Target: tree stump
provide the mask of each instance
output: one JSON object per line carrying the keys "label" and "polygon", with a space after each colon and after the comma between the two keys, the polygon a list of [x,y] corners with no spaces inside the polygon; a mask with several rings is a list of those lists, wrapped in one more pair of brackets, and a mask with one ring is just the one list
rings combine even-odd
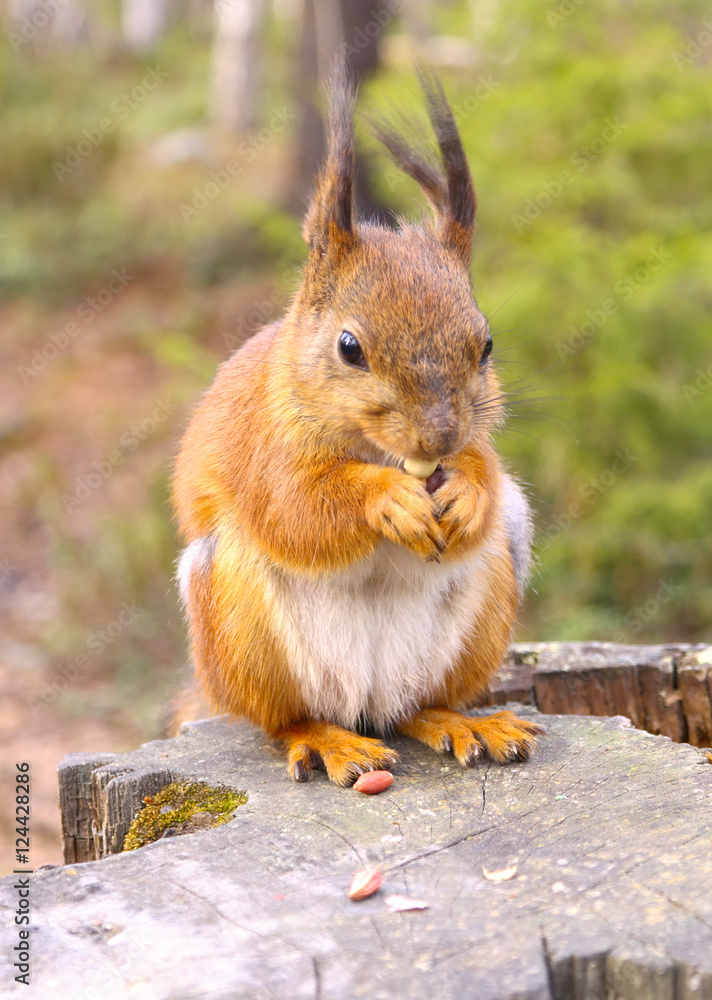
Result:
{"label": "tree stump", "polygon": [[699,747],[712,744],[712,646],[683,644],[659,645],[626,645],[600,642],[514,644],[490,693],[493,703],[515,700],[534,705],[542,712],[606,716],[625,715],[637,727],[656,734],[666,735],[678,742],[687,741]]}
{"label": "tree stump", "polygon": [[[177,739],[153,742],[128,755],[72,755],[60,766],[66,841],[76,857],[111,852],[145,795],[171,779],[203,781],[246,792],[248,799],[229,823],[211,830],[160,840],[141,849],[32,875],[31,987],[17,987],[18,996],[58,1000],[132,998],[138,1000],[271,1000],[275,998],[476,998],[484,1000],[712,1000],[712,766],[701,750],[632,728],[626,719],[542,715],[522,705],[517,710],[548,728],[531,760],[502,767],[484,762],[470,769],[403,738],[392,741],[402,756],[391,787],[376,797],[331,785],[321,773],[307,784],[294,784],[287,775],[284,758],[256,729],[219,720],[188,724]],[[17,943],[15,879],[2,879],[4,911],[3,983],[13,984],[12,946]],[[352,874],[368,863],[380,866],[385,880],[379,893],[359,903],[346,898]],[[394,893],[425,900],[428,910],[389,914],[383,898]],[[482,873],[517,865],[516,875],[507,881],[491,882]]]}

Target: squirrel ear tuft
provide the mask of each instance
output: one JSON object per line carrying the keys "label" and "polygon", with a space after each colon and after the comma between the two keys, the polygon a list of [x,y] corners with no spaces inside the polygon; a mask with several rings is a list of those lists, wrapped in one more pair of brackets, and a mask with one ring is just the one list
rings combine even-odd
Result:
{"label": "squirrel ear tuft", "polygon": [[344,58],[336,59],[330,73],[328,85],[329,98],[328,145],[326,158],[319,173],[315,192],[304,220],[302,232],[312,255],[323,256],[333,243],[343,248],[354,240],[352,217],[354,158],[354,127],[353,123],[355,96],[354,89],[348,78]]}
{"label": "squirrel ear tuft", "polygon": [[422,66],[417,66],[418,77],[426,99],[429,118],[438,144],[438,150],[434,151],[424,144],[419,148],[412,146],[406,136],[410,123],[403,116],[397,125],[384,119],[374,120],[371,124],[376,136],[389,152],[397,165],[420,185],[434,213],[437,235],[444,245],[459,257],[469,273],[476,206],[476,198],[471,175],[458,130],[440,82]]}

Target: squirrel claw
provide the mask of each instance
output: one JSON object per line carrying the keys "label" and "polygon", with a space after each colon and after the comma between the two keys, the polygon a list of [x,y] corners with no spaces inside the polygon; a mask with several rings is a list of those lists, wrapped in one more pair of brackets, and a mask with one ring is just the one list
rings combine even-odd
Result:
{"label": "squirrel claw", "polygon": [[479,744],[473,742],[469,747],[464,757],[464,762],[465,766],[472,767],[481,759],[481,749]]}
{"label": "squirrel claw", "polygon": [[547,731],[544,727],[534,724],[528,723],[527,727],[529,732],[533,735],[548,735]]}
{"label": "squirrel claw", "polygon": [[294,766],[294,780],[301,783],[309,781],[310,774],[308,765],[303,760],[297,760]]}

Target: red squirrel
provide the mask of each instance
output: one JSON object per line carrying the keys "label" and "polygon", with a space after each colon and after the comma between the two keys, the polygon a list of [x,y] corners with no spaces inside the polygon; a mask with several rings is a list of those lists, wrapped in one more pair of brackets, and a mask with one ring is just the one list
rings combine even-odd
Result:
{"label": "red squirrel", "polygon": [[439,154],[422,152],[390,125],[375,125],[377,135],[401,169],[419,183],[431,206],[434,222],[389,229],[356,218],[352,202],[354,151],[354,93],[343,70],[332,73],[328,149],[302,229],[309,250],[300,285],[283,319],[261,329],[223,364],[187,429],[176,464],[174,506],[187,545],[179,563],[179,584],[188,617],[196,679],[212,708],[251,721],[285,746],[290,776],[304,782],[318,766],[340,785],[349,785],[365,770],[391,769],[399,756],[382,741],[394,730],[470,766],[484,756],[501,763],[527,759],[543,729],[506,711],[479,718],[460,714],[479,700],[506,652],[528,570],[532,526],[526,500],[516,481],[502,469],[490,438],[503,417],[502,395],[493,363],[489,325],[474,301],[469,267],[476,203],[469,166],[441,84],[423,72],[421,80]]}

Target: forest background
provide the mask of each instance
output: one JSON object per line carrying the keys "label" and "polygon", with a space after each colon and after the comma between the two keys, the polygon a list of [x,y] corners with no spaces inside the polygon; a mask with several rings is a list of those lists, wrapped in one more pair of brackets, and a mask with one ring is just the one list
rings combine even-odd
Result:
{"label": "forest background", "polygon": [[[712,323],[712,183],[712,22],[707,4],[693,0],[622,4],[608,0],[471,0],[414,3],[302,0],[199,2],[17,0],[2,7],[0,50],[0,318],[0,492],[6,512],[0,524],[0,709],[8,786],[15,761],[30,760],[34,777],[34,864],[60,860],[54,769],[66,751],[129,749],[160,734],[163,709],[187,661],[185,632],[172,579],[178,546],[169,506],[170,466],[188,416],[222,360],[288,303],[304,253],[299,223],[321,147],[319,84],[341,33],[360,82],[360,196],[369,213],[419,215],[423,205],[414,185],[394,170],[368,134],[365,116],[397,106],[409,117],[423,118],[412,59],[421,57],[442,77],[472,165],[480,204],[473,273],[476,298],[491,322],[497,363],[510,396],[511,415],[498,447],[529,490],[537,517],[536,565],[518,640],[708,641],[712,609]],[[10,812],[0,815],[3,843],[13,835]]]}

